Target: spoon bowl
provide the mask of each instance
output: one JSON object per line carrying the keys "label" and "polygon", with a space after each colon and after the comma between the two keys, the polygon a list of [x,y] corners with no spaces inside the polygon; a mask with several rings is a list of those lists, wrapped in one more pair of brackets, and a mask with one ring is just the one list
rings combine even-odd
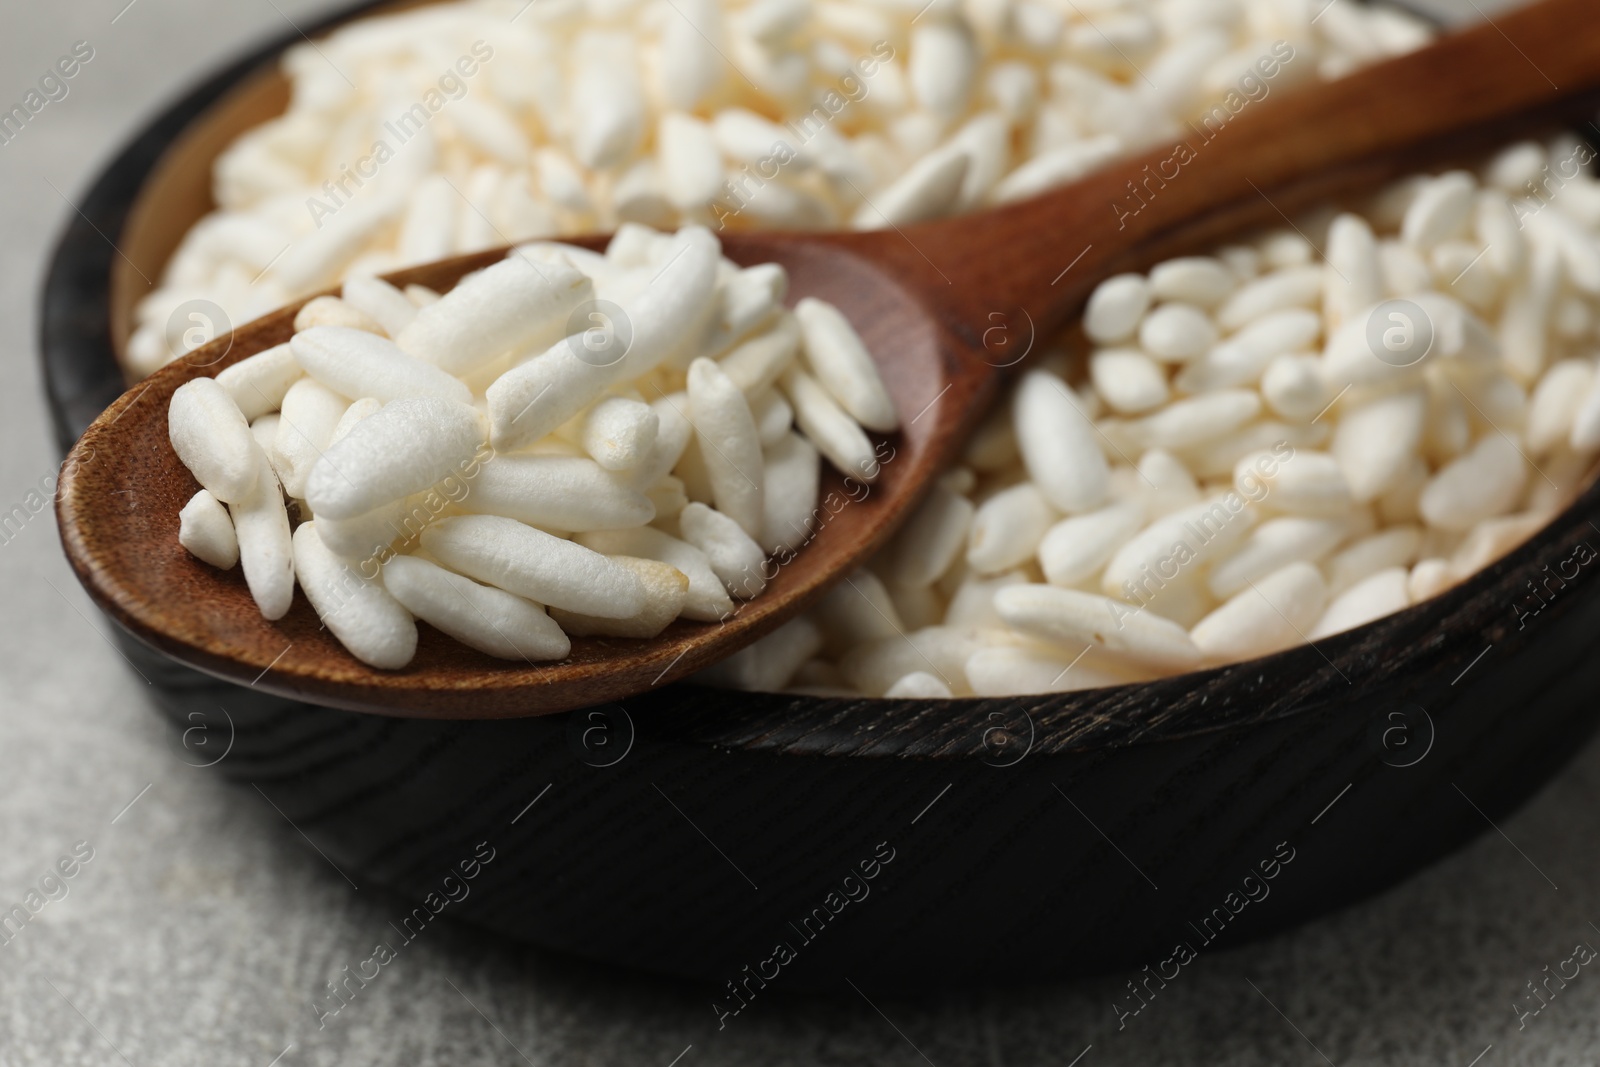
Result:
{"label": "spoon bowl", "polygon": [[[219,577],[176,544],[177,512],[197,487],[167,444],[166,405],[177,386],[289,338],[296,305],[262,318],[170,365],[118,400],[95,421],[68,458],[56,501],[63,543],[80,580],[111,617],[160,650],[210,673],[323,705],[412,716],[493,718],[551,713],[623,697],[669,683],[742,648],[802,610],[883,544],[946,465],[994,394],[1002,375],[1063,324],[1097,281],[1122,264],[1235,228],[1267,207],[1280,214],[1317,195],[1413,167],[1448,144],[1457,152],[1582,107],[1600,87],[1600,35],[1571,32],[1588,17],[1587,0],[1545,0],[1533,7],[1315,91],[1267,101],[1180,154],[1167,146],[1028,202],[972,216],[862,234],[729,236],[723,250],[740,264],[779,262],[790,272],[790,301],[808,294],[835,302],[860,332],[878,362],[904,429],[880,447],[881,477],[867,491],[832,474],[821,486],[826,519],[811,542],[735,617],[715,624],[678,622],[653,640],[581,639],[565,662],[535,666],[493,660],[426,630],[412,665],[395,673],[365,668],[342,650],[303,601],[276,624],[261,618],[238,575]],[[390,276],[441,290],[505,254],[492,252],[448,260]],[[1511,39],[1531,59],[1521,67],[1505,59]]]}
{"label": "spoon bowl", "polygon": [[[101,607],[136,635],[183,662],[229,680],[330,706],[406,715],[487,718],[554,712],[618,698],[682,678],[767,633],[821,594],[832,578],[858,567],[878,549],[961,438],[964,408],[936,402],[962,367],[952,342],[912,294],[870,262],[841,246],[747,235],[725,241],[724,253],[744,266],[782,262],[797,293],[819,296],[842,308],[877,355],[903,429],[876,442],[882,471],[871,485],[826,468],[821,480],[815,537],[785,566],[772,559],[767,590],[721,623],[674,622],[656,639],[573,638],[571,654],[561,662],[534,664],[494,659],[423,625],[415,659],[401,672],[374,669],[350,657],[302,596],[280,621],[264,620],[237,570],[221,573],[190,555],[177,541],[177,514],[199,486],[177,459],[167,439],[166,410],[172,394],[180,385],[290,339],[298,302],[217,338],[162,369],[118,399],[87,431],[64,465],[58,496],[62,537],[77,574]],[[388,276],[392,282],[449,290],[460,278],[504,257],[501,250],[445,260]],[[605,239],[585,239],[584,246],[603,248]]]}

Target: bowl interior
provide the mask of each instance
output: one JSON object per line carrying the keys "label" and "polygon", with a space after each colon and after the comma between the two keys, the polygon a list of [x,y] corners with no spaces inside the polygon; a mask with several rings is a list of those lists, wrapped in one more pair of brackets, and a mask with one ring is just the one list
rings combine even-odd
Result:
{"label": "bowl interior", "polygon": [[[134,197],[117,245],[122,256],[111,263],[110,308],[111,339],[118,362],[125,363],[126,344],[134,331],[136,306],[153,288],[178,244],[193,225],[217,206],[212,191],[212,170],[216,159],[240,134],[284,113],[290,101],[290,85],[277,60],[280,48],[272,48],[267,59],[254,66],[211,103],[167,145]],[[364,0],[338,13],[312,33],[318,35],[354,18],[393,13],[439,3],[444,0]],[[292,33],[283,40],[285,46],[301,39]]]}
{"label": "bowl interior", "polygon": [[[870,755],[983,756],[983,733],[995,708],[1037,724],[1041,747],[1061,750],[1166,740],[1359,699],[1361,692],[1443,658],[1471,659],[1482,648],[1481,636],[1505,631],[1500,618],[1552,546],[1581,537],[1598,508],[1592,485],[1545,530],[1479,575],[1440,597],[1332,639],[1256,660],[1135,686],[1016,699],[951,701],[869,701],[741,693],[737,701],[708,701],[705,691],[677,685],[643,699],[676,715],[681,735],[794,752],[837,752],[844,748]],[[87,379],[103,390],[116,369],[110,357],[129,337],[133,306],[147,289],[138,271],[155,278],[186,229],[211,208],[210,169],[217,153],[242,130],[283,110],[287,88],[274,63],[245,72],[194,121],[172,132],[156,164],[139,186],[118,190],[110,168],[85,204],[85,212],[113,233],[126,215],[119,243],[133,265],[109,256],[107,290],[70,293],[71,301],[109,304],[111,328],[106,351],[73,350],[70,366],[58,362],[47,322],[46,371],[59,418],[65,418],[62,394]],[[1281,222],[1281,216],[1320,200],[1340,198],[1423,166],[1465,161],[1536,128],[1524,120],[1444,144],[1420,145],[1402,158],[1375,160],[1332,173],[1309,176],[1291,188],[1271,191],[1271,200],[1239,204],[1197,220],[1129,254],[1117,269],[1140,269],[1169,256],[1206,248],[1232,233]],[[349,14],[417,6],[403,2],[354,7]],[[171,110],[195,106],[193,95]],[[69,441],[78,428],[61,426]],[[162,136],[154,123],[146,138]]]}

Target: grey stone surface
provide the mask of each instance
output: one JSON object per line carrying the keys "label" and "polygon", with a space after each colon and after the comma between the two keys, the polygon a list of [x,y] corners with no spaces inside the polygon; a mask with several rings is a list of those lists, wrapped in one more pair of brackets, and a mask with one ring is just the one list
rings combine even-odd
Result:
{"label": "grey stone surface", "polygon": [[[328,978],[367,956],[395,908],[367,886],[356,892],[258,795],[226,787],[178,759],[137,675],[105,641],[106,627],[68,573],[47,511],[0,546],[0,903],[18,902],[80,840],[94,856],[0,954],[0,1065],[285,1065],[658,1065],[847,1065],[1067,1064],[1092,1044],[1081,1064],[1472,1064],[1569,1064],[1592,1063],[1600,1043],[1600,978],[1586,972],[1520,1031],[1512,1004],[1530,980],[1600,933],[1600,746],[1591,746],[1525,809],[1454,857],[1379,898],[1261,945],[1202,957],[1120,1033],[1110,1008],[1120,982],[1094,981],[929,1001],[771,998],[713,1037],[707,991],[587,966],[447,927],[433,928],[322,1030],[310,1005]],[[224,54],[321,6],[307,0],[257,0],[226,4],[151,0],[24,4],[11,0],[0,33],[0,100],[10,102],[75,40],[88,39],[97,51],[64,100],[52,103],[16,142],[0,148],[0,355],[8,383],[0,391],[0,511],[20,502],[54,467],[34,361],[35,304],[48,248],[96,166],[161,101]]]}

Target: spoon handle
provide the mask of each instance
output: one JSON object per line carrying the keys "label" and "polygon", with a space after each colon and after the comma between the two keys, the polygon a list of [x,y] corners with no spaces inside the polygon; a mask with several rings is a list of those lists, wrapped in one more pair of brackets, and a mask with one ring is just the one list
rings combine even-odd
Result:
{"label": "spoon handle", "polygon": [[1318,178],[1345,166],[1478,128],[1508,137],[1527,129],[1508,120],[1595,97],[1600,86],[1600,23],[1592,0],[1544,0],[1443,38],[1430,46],[1303,92],[1271,89],[1273,80],[1306,76],[1292,66],[1314,62],[1285,44],[1265,54],[1256,78],[1203,120],[1189,123],[1179,139],[1040,198],[984,213],[846,239],[856,248],[921,288],[947,326],[971,347],[988,350],[976,374],[1005,364],[992,342],[1013,343],[996,332],[1029,329],[1016,337],[1050,336],[1119,259],[1179,224],[1246,202],[1276,218],[1271,192],[1293,179]]}

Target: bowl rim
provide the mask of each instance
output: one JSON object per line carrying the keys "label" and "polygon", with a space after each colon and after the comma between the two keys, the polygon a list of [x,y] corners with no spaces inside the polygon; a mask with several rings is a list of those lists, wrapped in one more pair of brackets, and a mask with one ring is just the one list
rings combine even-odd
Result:
{"label": "bowl rim", "polygon": [[[1583,537],[1585,525],[1600,536],[1600,483],[1591,481],[1531,537],[1443,594],[1337,635],[1255,659],[1119,686],[1056,693],[932,700],[737,692],[679,683],[604,708],[656,741],[762,751],[776,755],[972,760],[1004,766],[995,738],[1029,735],[1023,758],[1177,741],[1305,714],[1352,709],[1369,697],[1385,698],[1429,668],[1470,670],[1509,634],[1522,584],[1557,543]],[[109,315],[114,255],[131,210],[166,150],[222,95],[269,64],[303,35],[288,31],[225,61],[191,83],[134,132],[101,168],[53,247],[40,297],[39,357],[53,428],[63,455],[99,412],[124,391]],[[390,0],[358,0],[305,27],[307,35],[320,34],[380,7],[418,5]],[[1489,645],[1446,640],[1476,630]]]}

